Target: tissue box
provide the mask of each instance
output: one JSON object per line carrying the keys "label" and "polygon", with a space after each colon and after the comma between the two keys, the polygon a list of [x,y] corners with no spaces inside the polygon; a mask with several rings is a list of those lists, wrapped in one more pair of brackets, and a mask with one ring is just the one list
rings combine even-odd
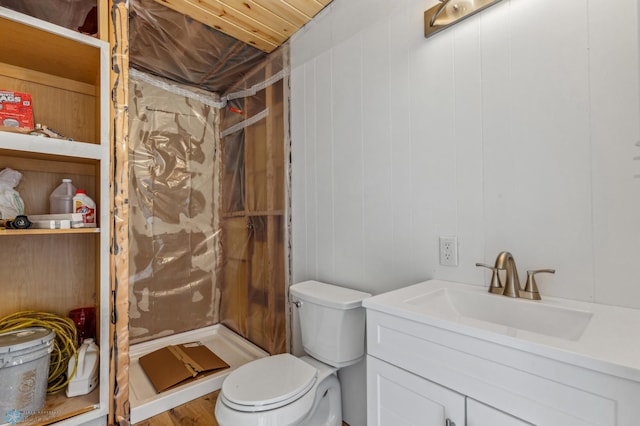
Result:
{"label": "tissue box", "polygon": [[4,90],[0,90],[0,126],[12,128],[16,128],[26,130],[30,130],[34,128],[34,120],[32,106],[31,95],[26,93],[16,92]]}

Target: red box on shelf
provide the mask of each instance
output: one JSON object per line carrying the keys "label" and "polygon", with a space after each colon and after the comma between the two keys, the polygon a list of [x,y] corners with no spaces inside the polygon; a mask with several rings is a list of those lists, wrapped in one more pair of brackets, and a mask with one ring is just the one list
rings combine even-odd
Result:
{"label": "red box on shelf", "polygon": [[0,90],[0,126],[28,130],[34,129],[34,122],[31,95],[26,93],[16,92],[4,90]]}

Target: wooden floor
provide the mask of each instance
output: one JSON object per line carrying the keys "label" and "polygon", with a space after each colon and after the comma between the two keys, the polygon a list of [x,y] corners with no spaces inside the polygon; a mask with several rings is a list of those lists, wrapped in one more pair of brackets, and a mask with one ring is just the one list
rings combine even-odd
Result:
{"label": "wooden floor", "polygon": [[[214,411],[219,390],[190,402],[164,412],[136,424],[133,426],[192,426],[196,425],[201,426],[219,426],[215,418]],[[344,421],[342,426],[348,426]]]}
{"label": "wooden floor", "polygon": [[201,426],[219,426],[215,418],[214,411],[217,398],[219,391],[217,391],[194,400],[159,414],[136,424],[133,426],[192,426],[196,425]]}

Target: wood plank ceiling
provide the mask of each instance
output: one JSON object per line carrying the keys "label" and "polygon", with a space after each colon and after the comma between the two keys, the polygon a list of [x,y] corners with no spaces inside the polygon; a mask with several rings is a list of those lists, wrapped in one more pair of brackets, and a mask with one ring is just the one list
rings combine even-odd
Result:
{"label": "wood plank ceiling", "polygon": [[275,49],[308,22],[333,0],[154,0],[191,18],[268,53]]}

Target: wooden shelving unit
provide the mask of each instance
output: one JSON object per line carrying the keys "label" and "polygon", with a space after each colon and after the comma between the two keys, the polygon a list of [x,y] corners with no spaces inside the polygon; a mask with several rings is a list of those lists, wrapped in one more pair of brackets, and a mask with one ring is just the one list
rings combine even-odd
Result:
{"label": "wooden shelving unit", "polygon": [[63,392],[48,397],[42,411],[26,418],[24,424],[51,424],[78,425],[107,416],[109,403],[109,352],[108,323],[110,306],[109,277],[109,250],[110,210],[109,171],[110,163],[109,140],[109,46],[106,42],[0,7],[0,31],[4,38],[0,46],[0,89],[29,93],[32,97],[35,122],[44,124],[74,140],[62,140],[12,132],[0,132],[0,170],[8,167],[23,173],[17,189],[25,204],[25,214],[48,214],[48,196],[63,178],[71,178],[76,187],[84,189],[97,202],[99,227],[62,230],[1,230],[0,256],[5,263],[0,279],[3,302],[0,306],[0,317],[24,310],[46,311],[66,316],[70,310],[81,307],[98,306],[97,336],[100,347],[100,388],[85,397],[66,398]]}

